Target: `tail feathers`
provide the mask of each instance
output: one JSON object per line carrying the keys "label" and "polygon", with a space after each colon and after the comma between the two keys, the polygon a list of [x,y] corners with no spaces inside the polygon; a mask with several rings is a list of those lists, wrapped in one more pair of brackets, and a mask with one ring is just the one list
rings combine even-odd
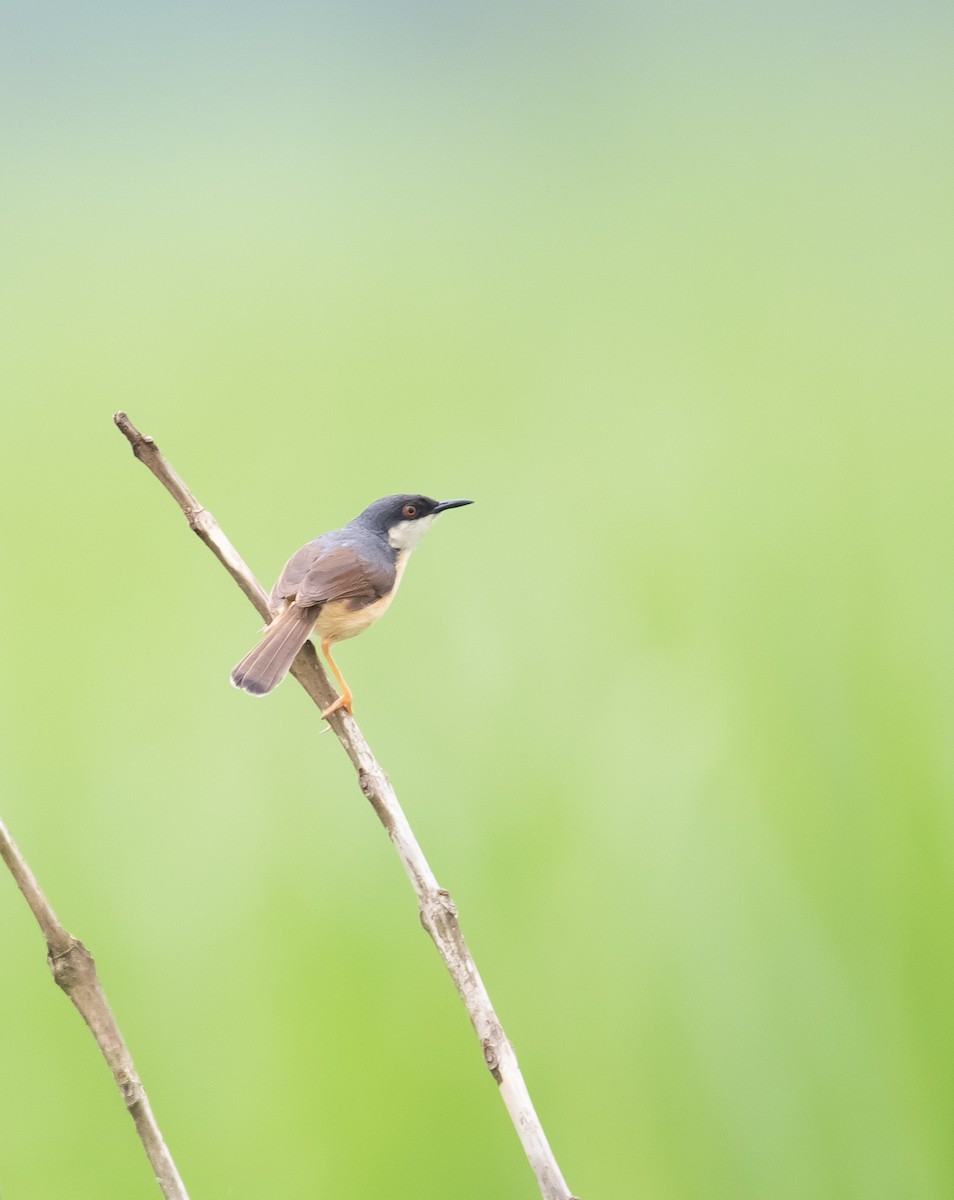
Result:
{"label": "tail feathers", "polygon": [[231,672],[231,683],[253,695],[263,695],[273,690],[289,670],[296,656],[308,638],[317,619],[317,612],[292,604],[269,625],[263,638]]}

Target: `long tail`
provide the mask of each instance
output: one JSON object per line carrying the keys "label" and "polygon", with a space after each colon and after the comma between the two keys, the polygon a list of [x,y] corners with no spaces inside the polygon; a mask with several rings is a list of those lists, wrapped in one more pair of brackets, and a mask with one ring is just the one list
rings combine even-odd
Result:
{"label": "long tail", "polygon": [[231,683],[253,695],[263,695],[273,690],[289,670],[293,661],[309,636],[317,618],[317,608],[307,609],[291,604],[269,626],[263,638],[231,672]]}

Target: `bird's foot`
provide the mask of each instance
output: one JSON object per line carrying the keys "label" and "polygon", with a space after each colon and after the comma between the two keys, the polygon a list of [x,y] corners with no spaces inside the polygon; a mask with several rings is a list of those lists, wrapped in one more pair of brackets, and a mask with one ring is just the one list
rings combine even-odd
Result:
{"label": "bird's foot", "polygon": [[344,709],[349,715],[353,715],[352,698],[350,691],[338,697],[329,707],[322,711],[322,718],[326,719],[332,714],[339,710]]}

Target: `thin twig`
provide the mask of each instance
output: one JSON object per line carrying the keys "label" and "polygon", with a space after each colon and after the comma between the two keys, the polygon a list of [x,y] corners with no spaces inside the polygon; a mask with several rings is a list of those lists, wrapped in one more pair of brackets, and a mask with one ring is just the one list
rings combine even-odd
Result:
{"label": "thin twig", "polygon": [[67,995],[86,1022],[113,1074],[164,1196],[169,1200],[188,1200],[187,1192],[152,1112],[148,1099],[100,984],[91,953],[63,927],[39,886],[36,879],[4,824],[0,820],[0,853],[35,917],[47,943],[48,961],[55,982]]}
{"label": "thin twig", "polygon": [[[545,1200],[575,1200],[565,1182],[536,1113],[512,1047],[505,1034],[461,932],[455,906],[447,891],[440,887],[416,839],[389,780],[372,753],[354,719],[342,709],[328,718],[357,772],[359,784],[387,832],[418,897],[421,921],[438,949],[462,999],[482,1047],[484,1060],[497,1084]],[[141,434],[122,411],[115,416],[115,422],[131,444],[135,456],[146,465],[177,501],[191,528],[206,543],[266,621],[270,619],[264,592],[209,512],[199,503],[150,438]],[[311,642],[306,642],[291,671],[321,711],[335,698]]]}

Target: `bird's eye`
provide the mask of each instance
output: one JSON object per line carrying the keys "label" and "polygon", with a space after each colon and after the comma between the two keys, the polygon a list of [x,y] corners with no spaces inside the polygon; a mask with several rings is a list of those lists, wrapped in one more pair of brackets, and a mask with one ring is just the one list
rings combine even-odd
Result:
{"label": "bird's eye", "polygon": [[406,503],[402,509],[402,515],[408,519],[414,519],[418,514],[418,510],[417,506],[411,503]]}

